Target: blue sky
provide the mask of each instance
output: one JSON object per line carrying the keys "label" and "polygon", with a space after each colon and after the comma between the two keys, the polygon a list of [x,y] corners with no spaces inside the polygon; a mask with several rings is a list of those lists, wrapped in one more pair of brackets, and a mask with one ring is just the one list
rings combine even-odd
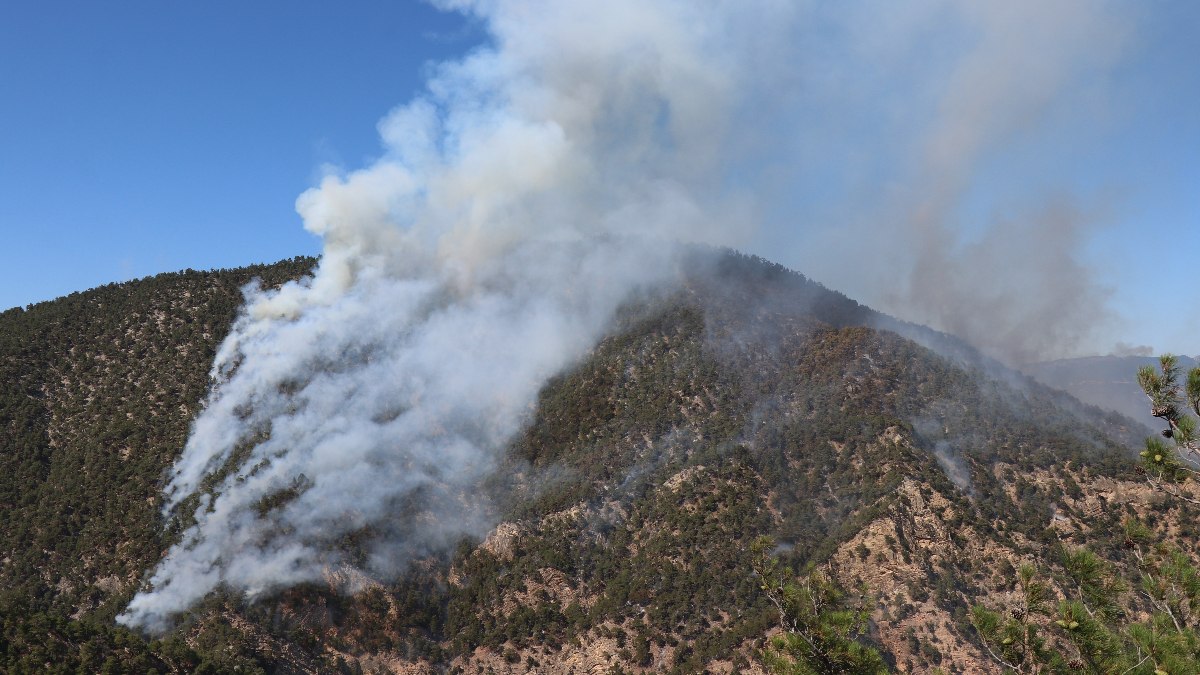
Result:
{"label": "blue sky", "polygon": [[[103,3],[9,2],[0,7],[0,224],[7,244],[0,251],[0,307],[24,305],[94,286],[184,268],[230,267],[320,251],[319,240],[304,231],[294,209],[295,197],[318,181],[326,165],[355,170],[381,153],[376,124],[386,113],[421,92],[430,64],[460,56],[487,38],[480,25],[417,2],[202,2],[124,1]],[[1068,111],[985,161],[958,212],[965,222],[998,210],[995,205],[1051,193],[1067,193],[1098,221],[1079,252],[1111,296],[1118,320],[1107,345],[1118,341],[1190,354],[1200,353],[1200,309],[1193,279],[1200,238],[1200,58],[1194,38],[1200,3],[1182,2],[1128,3],[1132,37],[1115,66],[1103,74],[1104,103],[1086,114]],[[795,172],[811,182],[788,189],[811,200],[806,209],[835,223],[849,211],[843,202],[853,191],[846,176],[880,171],[866,183],[888,184],[890,163],[871,164],[872,146],[845,149],[836,134],[813,145],[843,160]],[[863,274],[811,244],[822,238],[775,230],[747,243],[748,247],[875,305],[884,301]],[[866,114],[846,124],[861,142],[878,119]],[[901,86],[880,94],[880,100],[903,102],[908,93]]]}
{"label": "blue sky", "polygon": [[294,208],[295,197],[316,182],[325,163],[354,169],[379,152],[377,120],[420,88],[426,63],[458,54],[482,38],[463,18],[414,2],[175,2],[122,0],[118,2],[9,2],[0,6],[0,222],[5,241],[0,261],[0,305],[9,308],[112,282],[185,268],[229,267],[319,252],[319,241],[302,229]]}

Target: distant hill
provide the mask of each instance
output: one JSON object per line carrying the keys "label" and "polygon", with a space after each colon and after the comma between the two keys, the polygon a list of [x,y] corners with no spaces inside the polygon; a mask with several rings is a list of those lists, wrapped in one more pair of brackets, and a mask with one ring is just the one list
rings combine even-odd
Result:
{"label": "distant hill", "polygon": [[430,555],[399,580],[373,580],[352,569],[329,569],[327,582],[292,588],[255,604],[228,593],[215,593],[165,638],[152,641],[116,626],[112,620],[177,535],[158,516],[162,475],[176,458],[208,384],[208,367],[239,306],[238,288],[254,276],[271,285],[306,274],[314,261],[303,258],[249,269],[180,273],[96,289],[0,316],[0,672],[163,672],[628,673],[763,672],[757,655],[779,620],[750,571],[749,544],[760,533],[775,536],[786,563],[823,565],[848,587],[865,584],[876,599],[869,637],[902,672],[1000,673],[968,622],[970,604],[1004,597],[1014,587],[1013,567],[1033,559],[1057,575],[1056,546],[1086,544],[1124,570],[1132,561],[1123,543],[1122,518],[1151,512],[1155,532],[1194,532],[1195,507],[1160,503],[1133,472],[1132,449],[1144,430],[981,357],[960,340],[895,321],[778,265],[730,252],[696,252],[679,286],[627,304],[610,332],[579,365],[547,382],[525,430],[512,440],[502,466],[481,489],[496,506],[491,534]]}
{"label": "distant hill", "polygon": [[[1126,356],[1095,356],[1059,360],[1037,363],[1022,367],[1027,373],[1045,385],[1068,392],[1079,400],[1106,410],[1114,411],[1138,421],[1147,427],[1148,431],[1163,428],[1163,423],[1150,414],[1146,396],[1137,384],[1136,375],[1140,368],[1147,365],[1158,367],[1158,357]],[[1185,371],[1200,365],[1195,359],[1184,356],[1179,358],[1181,369]]]}

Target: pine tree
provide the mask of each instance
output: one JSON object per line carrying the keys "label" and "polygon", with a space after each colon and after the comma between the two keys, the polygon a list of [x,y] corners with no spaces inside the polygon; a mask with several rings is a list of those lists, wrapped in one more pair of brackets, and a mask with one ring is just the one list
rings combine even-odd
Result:
{"label": "pine tree", "polygon": [[783,633],[773,638],[763,660],[772,672],[799,675],[877,675],[889,672],[879,652],[861,641],[867,628],[870,611],[864,593],[855,600],[828,574],[811,566],[798,576],[771,554],[776,544],[770,537],[760,537],[752,544],[753,568],[761,582],[761,589],[778,610]]}
{"label": "pine tree", "polygon": [[1181,484],[1200,474],[1200,435],[1197,430],[1197,418],[1200,414],[1200,367],[1192,369],[1187,375],[1181,391],[1178,359],[1170,354],[1160,357],[1159,371],[1151,366],[1142,367],[1137,374],[1138,383],[1149,398],[1152,414],[1165,422],[1167,426],[1160,435],[1175,442],[1173,449],[1158,437],[1149,437],[1142,452],[1143,464],[1140,471],[1157,489],[1192,503],[1200,503],[1198,499],[1190,496],[1180,489]]}
{"label": "pine tree", "polygon": [[[1035,674],[1080,672],[1137,675],[1200,675],[1200,569],[1191,555],[1169,542],[1155,542],[1151,529],[1131,518],[1125,522],[1125,545],[1136,562],[1137,591],[1123,581],[1116,566],[1086,549],[1063,549],[1060,562],[1064,573],[1062,596],[1054,602],[1049,577],[1032,565],[1023,566],[1018,573],[1019,595],[1005,607],[990,608],[980,603],[972,609],[972,622],[991,657],[1010,672]],[[1200,473],[1200,440],[1196,418],[1200,416],[1200,368],[1192,369],[1181,386],[1178,360],[1172,355],[1161,356],[1158,370],[1150,366],[1140,369],[1136,378],[1150,401],[1152,414],[1167,423],[1160,437],[1147,438],[1139,472],[1157,489],[1194,504],[1200,502],[1180,488]],[[1141,609],[1147,611],[1149,620],[1136,621]],[[1163,439],[1170,439],[1175,445],[1171,448]]]}
{"label": "pine tree", "polygon": [[[1036,675],[1079,673],[1145,675],[1197,675],[1200,671],[1200,645],[1196,632],[1196,619],[1200,604],[1200,573],[1190,558],[1171,546],[1149,546],[1149,529],[1133,521],[1127,527],[1129,545],[1136,558],[1142,583],[1136,595],[1121,579],[1115,566],[1086,549],[1063,549],[1060,562],[1065,573],[1062,596],[1055,598],[1046,571],[1027,564],[1018,571],[1018,594],[1002,606],[991,608],[977,604],[972,610],[972,621],[991,657],[1008,672]],[[1139,605],[1148,602],[1150,620],[1136,621]]]}

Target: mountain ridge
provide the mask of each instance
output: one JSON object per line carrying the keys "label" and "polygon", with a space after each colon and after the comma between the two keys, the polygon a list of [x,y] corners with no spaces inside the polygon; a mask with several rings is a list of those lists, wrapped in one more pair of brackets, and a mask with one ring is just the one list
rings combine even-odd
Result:
{"label": "mountain ridge", "polygon": [[[14,673],[43,663],[124,664],[178,673],[202,667],[290,672],[476,672],[569,672],[579,670],[760,672],[756,654],[774,621],[750,573],[745,548],[757,533],[777,536],[789,561],[833,565],[850,586],[860,576],[880,598],[871,633],[896,669],[914,672],[941,664],[952,672],[995,672],[966,621],[966,605],[1006,587],[993,571],[1066,541],[1090,541],[1120,559],[1119,518],[1152,498],[1132,472],[1133,426],[1019,376],[989,377],[995,365],[951,338],[894,321],[775,264],[729,252],[696,255],[679,287],[630,301],[604,339],[576,366],[547,382],[529,421],[486,486],[496,524],[485,538],[429,555],[396,580],[355,579],[353,570],[332,570],[326,582],[277,592],[259,604],[218,592],[161,641],[147,641],[110,623],[176,532],[159,530],[157,491],[207,385],[207,366],[239,303],[237,289],[256,274],[269,286],[306,274],[314,262],[306,258],[245,270],[166,275],[0,314],[0,367],[7,369],[0,409],[4,444],[3,501],[4,656]],[[880,324],[889,324],[957,348],[945,357]],[[30,640],[45,620],[56,624],[65,641],[40,646]],[[1163,527],[1177,527],[1186,505],[1164,510]],[[1089,515],[1103,496],[1121,507],[1099,518]],[[944,467],[961,466],[959,485]]]}
{"label": "mountain ridge", "polygon": [[[1159,357],[1141,356],[1114,356],[1110,355],[1061,359],[1026,365],[1023,370],[1042,383],[1067,392],[1086,403],[1122,414],[1139,422],[1149,430],[1161,427],[1162,421],[1151,416],[1146,396],[1137,381],[1137,373],[1140,368],[1147,366],[1158,368]],[[1187,371],[1200,364],[1193,358],[1181,355],[1178,359],[1181,370]]]}

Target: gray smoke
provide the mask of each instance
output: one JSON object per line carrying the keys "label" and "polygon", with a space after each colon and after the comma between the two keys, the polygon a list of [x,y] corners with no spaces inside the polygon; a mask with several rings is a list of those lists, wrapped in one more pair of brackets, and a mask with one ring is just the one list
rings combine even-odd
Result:
{"label": "gray smoke", "polygon": [[1072,189],[1087,144],[1101,142],[1109,116],[1109,80],[1129,41],[1134,19],[1131,7],[1087,0],[1014,0],[1002,2],[919,1],[914,3],[841,3],[822,27],[834,36],[803,55],[833,75],[807,83],[827,108],[804,138],[821,153],[805,159],[805,177],[835,196],[819,203],[815,224],[801,235],[774,239],[811,245],[794,254],[797,267],[858,299],[904,318],[951,332],[1013,365],[1109,347],[1115,322],[1101,271],[1089,265],[1087,246],[1104,225],[1112,205]]}
{"label": "gray smoke", "polygon": [[415,557],[486,528],[486,511],[471,490],[493,467],[498,453],[529,416],[543,382],[587,353],[630,292],[673,278],[674,240],[719,241],[750,218],[735,182],[739,92],[753,83],[754,49],[736,50],[759,25],[788,13],[783,8],[747,18],[733,2],[694,9],[690,4],[629,1],[598,4],[497,2],[455,3],[486,21],[496,45],[439,68],[422,97],[394,111],[379,126],[387,153],[371,167],[343,176],[331,176],[296,201],[306,227],[324,238],[324,251],[314,277],[271,291],[248,288],[246,306],[215,359],[210,395],[165,490],[165,514],[195,517],[119,620],[155,632],[219,585],[253,596],[320,577],[329,569],[353,563],[380,577],[394,574]]}
{"label": "gray smoke", "polygon": [[1136,345],[1127,343],[1122,341],[1118,341],[1111,350],[1110,355],[1119,357],[1134,356],[1150,357],[1154,355],[1154,351],[1152,347],[1148,345]]}
{"label": "gray smoke", "polygon": [[[998,222],[971,243],[954,226],[958,210],[988,153],[1035,127],[1067,84],[1106,65],[1112,20],[1104,6],[1081,0],[1028,0],[994,3],[924,0],[899,13],[893,4],[653,0],[443,0],[442,7],[476,16],[491,34],[490,46],[435,68],[424,94],[389,114],[379,125],[385,154],[367,169],[329,177],[296,201],[306,228],[325,239],[315,276],[274,290],[248,289],[246,306],[215,359],[211,392],[166,488],[164,513],[190,524],[119,620],[155,632],[218,586],[257,596],[353,563],[380,577],[398,573],[410,560],[488,526],[488,512],[471,490],[492,469],[499,452],[528,418],[542,383],[586,354],[632,291],[674,279],[674,240],[739,245],[752,232],[799,247],[769,254],[837,274],[817,276],[853,292],[859,279],[902,290],[892,305],[1015,359],[1072,341],[1103,313],[1095,283],[1073,254],[1091,226],[1071,206],[1053,205]],[[849,173],[879,174],[889,186],[895,163],[912,168],[900,188],[851,199],[852,195],[813,196]],[[866,201],[878,205],[877,221],[827,218],[841,226],[834,244],[823,246],[817,221]],[[956,37],[933,54],[913,54],[944,34]],[[892,157],[872,169],[876,140]],[[891,83],[885,61],[899,63],[903,77]],[[876,124],[874,104],[897,125]],[[907,132],[899,140],[875,135],[893,128]]]}
{"label": "gray smoke", "polygon": [[981,165],[1009,146],[1035,134],[1080,81],[1104,72],[1113,62],[1122,38],[1121,25],[1098,4],[1084,0],[1031,1],[969,4],[962,15],[965,24],[979,33],[976,43],[950,73],[938,99],[934,123],[922,141],[913,203],[907,219],[920,246],[903,304],[914,319],[928,321],[1016,364],[1070,352],[1108,319],[1107,292],[1081,260],[1082,249],[1099,221],[1061,199],[1051,199],[1024,210],[995,216],[973,242],[964,242],[954,226],[973,181],[981,177]]}
{"label": "gray smoke", "polygon": [[964,493],[970,495],[975,495],[973,483],[971,479],[970,470],[965,457],[955,450],[950,442],[943,440],[939,440],[934,445],[933,454],[948,479]]}

